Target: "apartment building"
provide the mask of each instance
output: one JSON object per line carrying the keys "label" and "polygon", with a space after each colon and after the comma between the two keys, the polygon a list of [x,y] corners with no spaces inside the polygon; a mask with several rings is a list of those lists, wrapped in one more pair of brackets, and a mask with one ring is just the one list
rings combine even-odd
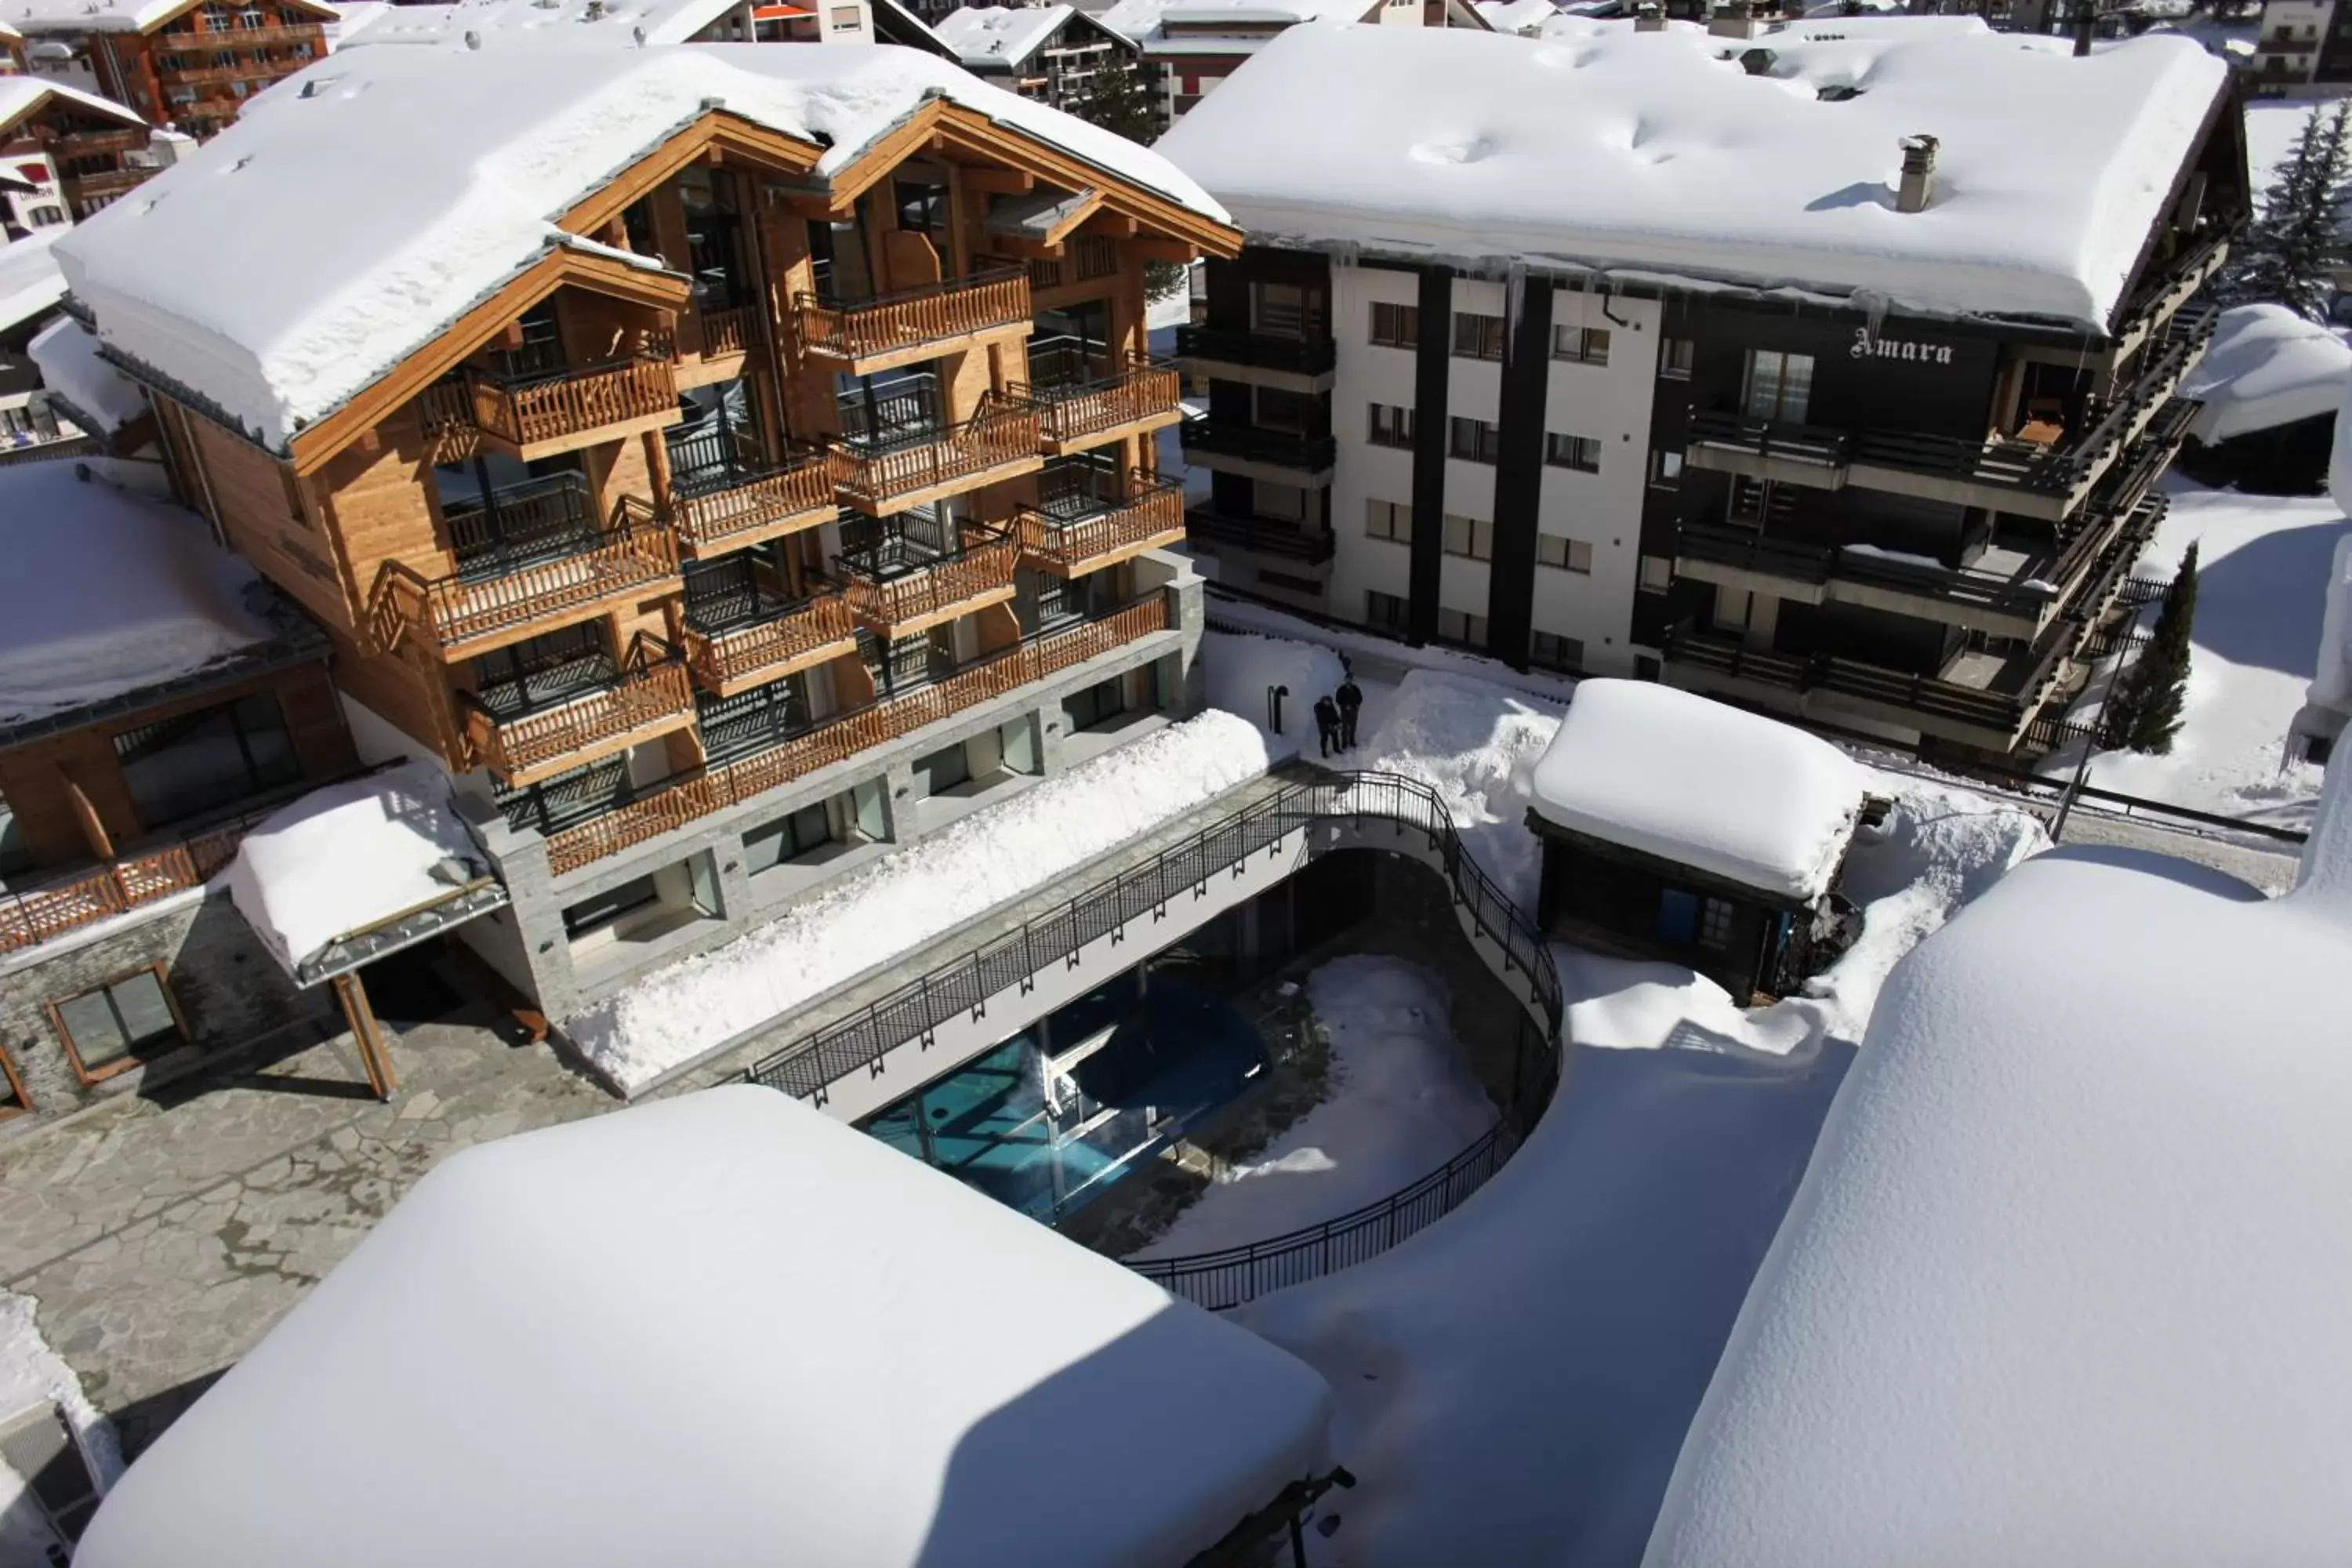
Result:
{"label": "apartment building", "polygon": [[1139,55],[1136,45],[1088,14],[1068,5],[1019,6],[967,5],[940,19],[932,31],[953,50],[959,63],[982,79],[1066,110],[1074,110],[1093,89],[1097,75],[1107,69],[1135,70]]}
{"label": "apartment building", "polygon": [[[1155,472],[1153,434],[1178,419],[1176,371],[1144,359],[1144,265],[1239,249],[1221,208],[1156,155],[909,51],[355,49],[256,110],[135,213],[103,214],[60,253],[111,359],[149,388],[186,497],[328,632],[362,757],[425,752],[457,774],[514,908],[466,931],[488,959],[558,1017],[658,961],[727,939],[843,872],[1197,705],[1198,580],[1160,547],[1182,537],[1181,490]],[[203,203],[171,198],[209,174]]]}
{"label": "apartment building", "polygon": [[[1122,36],[1135,39],[1154,77],[1163,125],[1173,125],[1273,38],[1302,24],[1361,24],[1394,27],[1422,27],[1425,19],[1423,0],[1122,0],[1102,14],[1102,22]],[[1465,25],[1484,28],[1465,0],[1445,0],[1449,15],[1457,9]]]}
{"label": "apartment building", "polygon": [[689,43],[867,43],[900,40],[877,37],[875,0],[811,0],[810,4],[759,3],[755,0],[457,0],[453,3],[393,5],[354,28],[337,47],[352,48],[407,45],[478,48],[535,43],[573,44],[598,40],[619,47]]}
{"label": "apartment building", "polygon": [[2252,57],[2244,67],[2244,86],[2248,96],[2262,98],[2322,97],[2341,94],[2352,81],[2352,8],[2336,4],[2336,0],[2264,0]]}
{"label": "apartment building", "polygon": [[[2212,311],[2191,303],[2248,210],[2242,122],[2226,68],[2187,40],[2148,37],[2077,61],[2063,43],[1995,36],[1977,24],[1840,19],[1738,38],[1591,23],[1575,39],[1307,28],[1283,39],[1160,148],[1230,206],[1252,240],[1239,259],[1209,264],[1207,318],[1179,342],[1209,387],[1207,417],[1182,429],[1186,464],[1210,471],[1210,499],[1187,517],[1193,545],[1227,585],[1419,642],[1453,642],[1525,667],[1651,677],[1849,728],[1998,752],[2040,744],[2114,619],[2121,583],[2162,512],[2155,486],[2196,408],[2171,395],[2211,329]],[[2021,145],[1984,104],[2043,104],[2078,128],[2058,149]]]}
{"label": "apartment building", "polygon": [[154,126],[177,129],[202,140],[217,133],[250,98],[327,54],[324,28],[335,13],[319,0],[149,0],[135,5],[94,5],[83,0],[0,0],[0,16],[26,36],[42,74],[76,81],[85,70],[97,93],[131,108]]}
{"label": "apartment building", "polygon": [[24,188],[8,193],[0,226],[17,236],[63,226],[96,212],[147,179],[178,153],[175,142],[156,142],[148,121],[121,104],[44,78],[20,75],[0,78],[0,169]]}

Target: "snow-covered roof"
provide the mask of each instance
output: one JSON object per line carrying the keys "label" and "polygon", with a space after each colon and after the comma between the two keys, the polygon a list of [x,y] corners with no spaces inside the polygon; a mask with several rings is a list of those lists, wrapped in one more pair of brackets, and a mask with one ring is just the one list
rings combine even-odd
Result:
{"label": "snow-covered roof", "polygon": [[2054,850],[2012,871],[1895,970],[1687,1437],[1644,1561],[1652,1568],[1740,1563],[1832,1568],[1897,1563],[2323,1564],[2345,1560],[2344,1475],[2352,1472],[2352,1347],[2341,1322],[2352,1273],[2344,1195],[2352,1190],[2352,1053],[2342,981],[2352,950],[2352,753],[2337,755],[2295,892],[2273,901],[2219,872],[2144,852],[2085,847]]}
{"label": "snow-covered roof", "polygon": [[[121,4],[116,0],[0,0],[0,15],[27,36],[146,31],[193,7],[199,0],[135,0],[131,4]],[[310,0],[278,0],[282,4],[305,12],[330,8]]]}
{"label": "snow-covered roof", "polygon": [[[1623,26],[1553,39],[1553,27],[1596,26],[1564,17],[1537,41],[1458,29],[1296,27],[1278,36],[1155,145],[1222,199],[1260,243],[1337,243],[1396,255],[1612,269],[1636,276],[1881,298],[1916,312],[2040,317],[2103,329],[2208,115],[2227,89],[2227,68],[2185,38],[2151,37],[2075,59],[2063,40],[1991,33],[1973,17],[1804,24],[1741,42],[1678,28],[1646,34]],[[1918,132],[1939,138],[1935,198],[1924,213],[1895,211],[1900,139]],[[1773,52],[1768,74],[1748,75],[1736,57],[1754,47]]]}
{"label": "snow-covered roof", "polygon": [[1565,829],[1689,867],[1780,899],[1810,901],[1827,890],[1850,839],[1863,800],[1868,775],[1858,763],[1827,742],[1784,723],[1654,682],[1603,679],[1580,682],[1563,723],[1533,771],[1533,811],[1542,819]]}
{"label": "snow-covered roof", "polygon": [[2204,354],[2181,383],[2179,395],[2204,404],[2189,428],[2191,435],[2208,444],[2307,419],[2334,416],[2352,382],[2352,351],[2334,332],[2282,306],[2268,303],[2240,306],[2225,310]]}
{"label": "snow-covered roof", "polygon": [[66,294],[65,278],[53,248],[54,240],[68,230],[48,228],[15,242],[0,241],[0,331],[5,331],[56,309]]}
{"label": "snow-covered roof", "polygon": [[26,351],[40,373],[43,386],[70,406],[76,423],[90,433],[108,437],[150,411],[143,393],[137,384],[99,356],[97,338],[72,318],[61,315],[31,338]]}
{"label": "snow-covered roof", "polygon": [[942,97],[1216,220],[1224,210],[1159,155],[1045,105],[1024,100],[917,50],[871,46],[696,46],[636,48],[428,49],[362,47],[336,54],[248,104],[236,121],[204,148],[78,226],[57,244],[75,294],[94,311],[104,342],[201,394],[274,447],[331,411],[545,254],[557,234],[551,220],[677,132],[709,105],[798,139],[826,142],[819,173],[839,171],[928,100]]}
{"label": "snow-covered roof", "polygon": [[933,31],[968,67],[1013,66],[1031,57],[1076,11],[1068,4],[1029,6],[967,5],[949,14],[933,26]]}
{"label": "snow-covered roof", "polygon": [[782,1563],[985,1568],[1015,1563],[1176,1568],[1322,1462],[1329,1394],[1320,1377],[1286,1352],[889,1147],[773,1091],[736,1085],[512,1137],[457,1153],[425,1176],[329,1276],[130,1468],[80,1542],[79,1568],[358,1568]]}
{"label": "snow-covered roof", "polygon": [[82,481],[70,462],[47,461],[0,467],[0,552],[9,563],[10,583],[0,618],[0,725],[81,708],[191,674],[277,635],[269,624],[246,605],[246,589],[258,580],[247,563],[214,544],[204,521],[175,507],[99,480]]}
{"label": "snow-covered roof", "polygon": [[247,834],[226,877],[232,901],[265,945],[290,973],[337,940],[451,897],[485,873],[479,851],[454,809],[447,775],[429,763],[418,762],[311,792],[270,816]]}
{"label": "snow-covered roof", "polygon": [[1475,0],[1475,9],[1478,16],[1497,32],[1518,34],[1536,27],[1558,16],[1558,7],[1549,0]]}
{"label": "snow-covered roof", "polygon": [[0,75],[0,130],[5,130],[45,106],[51,99],[128,126],[144,129],[147,123],[143,117],[120,103],[48,77],[26,75]]}
{"label": "snow-covered roof", "polygon": [[485,48],[539,42],[601,43],[616,47],[636,48],[639,31],[647,44],[683,44],[737,7],[738,0],[457,0],[450,4],[397,6],[394,15],[371,21],[352,41],[371,46],[390,43],[425,43],[467,48],[468,34]]}

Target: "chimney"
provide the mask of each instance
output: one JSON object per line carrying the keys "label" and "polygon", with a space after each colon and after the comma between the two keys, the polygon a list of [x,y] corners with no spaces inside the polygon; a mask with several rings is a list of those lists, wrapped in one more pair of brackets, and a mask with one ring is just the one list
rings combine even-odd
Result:
{"label": "chimney", "polygon": [[1757,36],[1758,25],[1750,13],[1749,0],[1720,0],[1709,22],[1708,32],[1713,36],[1746,39]]}
{"label": "chimney", "polygon": [[1896,205],[1898,212],[1914,213],[1925,210],[1931,201],[1937,138],[1924,133],[1903,137],[1899,143],[1902,155],[1901,171]]}
{"label": "chimney", "polygon": [[1659,5],[1654,0],[1645,0],[1637,6],[1634,31],[1639,32],[1660,32],[1665,30],[1665,17]]}

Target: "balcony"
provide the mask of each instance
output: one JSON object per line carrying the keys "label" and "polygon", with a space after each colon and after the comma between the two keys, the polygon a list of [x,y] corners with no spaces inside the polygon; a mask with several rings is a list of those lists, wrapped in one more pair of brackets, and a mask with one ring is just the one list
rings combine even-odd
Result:
{"label": "balcony", "polygon": [[288,42],[323,42],[322,24],[310,23],[300,25],[226,28],[215,30],[166,32],[156,36],[156,47],[165,51],[191,52]]}
{"label": "balcony", "polygon": [[850,433],[832,444],[830,456],[832,476],[843,500],[877,517],[927,503],[949,494],[1033,471],[1041,465],[1038,416],[1034,411],[1003,400],[993,393],[984,395],[979,411],[959,426],[919,421],[861,426],[852,422]]}
{"label": "balcony", "polygon": [[860,520],[866,526],[845,525],[839,566],[845,581],[847,604],[858,621],[893,640],[1011,597],[1021,549],[1010,529],[967,522],[961,526],[925,513],[909,513],[878,524]]}
{"label": "balcony", "polygon": [[856,623],[842,584],[817,578],[799,596],[771,591],[769,585],[749,580],[714,595],[703,594],[690,582],[684,636],[687,663],[699,686],[723,698],[856,651]]}
{"label": "balcony", "polygon": [[49,149],[60,162],[79,156],[144,151],[149,145],[151,132],[144,129],[122,129],[109,131],[90,131],[69,132],[58,137]]}
{"label": "balcony", "polygon": [[696,556],[728,552],[817,526],[835,516],[835,490],[829,460],[822,447],[788,447],[782,458],[773,460],[744,432],[711,430],[669,443],[670,475],[666,510],[684,549]]}
{"label": "balcony", "polygon": [[1336,367],[1336,344],[1328,336],[1297,337],[1181,325],[1177,329],[1176,344],[1179,356],[1190,362],[1196,372],[1208,376],[1306,392],[1328,390]]}
{"label": "balcony", "polygon": [[1086,354],[1078,346],[1065,342],[1033,347],[1029,362],[1032,382],[1011,388],[1013,399],[1038,414],[1043,448],[1054,457],[1149,432],[1178,421],[1181,378],[1174,366],[1138,357],[1120,363]]}
{"label": "balcony", "polygon": [[153,168],[129,167],[84,175],[68,174],[61,179],[64,194],[78,217],[85,216],[100,206],[139,186],[160,171]]}
{"label": "balcony", "polygon": [[1211,469],[1234,472],[1292,484],[1328,482],[1336,458],[1336,444],[1329,435],[1313,436],[1210,419],[1186,419],[1180,426],[1180,442],[1188,460]]}
{"label": "balcony", "polygon": [[575,475],[561,475],[495,492],[487,506],[446,513],[459,570],[432,580],[396,562],[386,563],[373,593],[369,618],[380,648],[391,649],[410,633],[425,637],[446,657],[474,653],[527,637],[542,630],[679,587],[675,534],[635,498],[624,498],[608,521],[597,522],[583,482]]}
{"label": "balcony", "polygon": [[695,711],[691,687],[677,650],[641,633],[619,664],[600,653],[461,698],[466,732],[477,760],[509,786],[523,785],[689,725]]}
{"label": "balcony", "polygon": [[1184,515],[1185,531],[1196,548],[1227,546],[1318,566],[1330,563],[1335,553],[1335,542],[1330,532],[1307,532],[1296,522],[1226,515],[1211,505],[1190,509]]}
{"label": "balcony", "polygon": [[1056,487],[1035,505],[1018,508],[1016,520],[1023,561],[1034,569],[1065,578],[1083,575],[1141,552],[1181,541],[1187,532],[1182,482],[1138,469],[1129,475],[1122,491],[1114,474],[1104,485]]}
{"label": "balcony", "polygon": [[878,700],[821,722],[768,750],[636,791],[625,782],[595,816],[554,829],[547,837],[551,872],[559,876],[772,790],[807,774],[1156,633],[1171,629],[1170,599],[1156,594],[1103,617],[1036,633],[985,660],[896,699]]}
{"label": "balcony", "polygon": [[761,340],[761,315],[757,304],[749,304],[719,310],[698,309],[694,318],[701,358],[715,359],[743,354]]}
{"label": "balcony", "polygon": [[801,354],[835,362],[842,367],[861,374],[938,354],[953,340],[1027,326],[1033,310],[1026,272],[1016,267],[992,266],[971,276],[859,300],[845,300],[821,291],[798,293],[794,302],[795,330]]}
{"label": "balcony", "polygon": [[472,421],[485,442],[526,461],[674,424],[681,417],[671,345],[664,335],[636,353],[587,364],[513,374],[471,366],[466,373]]}

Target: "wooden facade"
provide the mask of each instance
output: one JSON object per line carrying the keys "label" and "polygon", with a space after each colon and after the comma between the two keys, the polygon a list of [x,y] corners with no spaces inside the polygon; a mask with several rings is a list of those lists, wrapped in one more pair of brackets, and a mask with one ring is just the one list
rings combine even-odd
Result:
{"label": "wooden facade", "polygon": [[[626,752],[637,817],[740,795],[711,778],[791,777],[780,756],[842,756],[1055,667],[1053,648],[1110,647],[1165,626],[1122,611],[1125,562],[1181,534],[1181,498],[1158,477],[1154,434],[1178,417],[1176,374],[1147,359],[1145,266],[1236,249],[1234,231],[957,106],[934,100],[829,183],[811,180],[820,151],[713,110],[561,219],[593,247],[555,249],[369,387],[272,454],[161,386],[162,430],[187,500],[329,631],[344,689],[459,772],[487,768],[502,798],[564,790],[573,771]],[[750,746],[733,716],[769,688],[782,719]],[[581,820],[566,840],[606,854],[640,836]],[[1039,207],[1084,216],[1055,230],[1020,221]],[[718,718],[731,722],[723,755],[709,738]]]}
{"label": "wooden facade", "polygon": [[[0,160],[12,174],[56,195],[54,223],[85,218],[154,174],[157,165],[146,160],[150,129],[135,114],[54,90],[37,96],[13,118],[0,122]],[[39,211],[39,193],[27,206]]]}
{"label": "wooden facade", "polygon": [[246,100],[327,55],[324,26],[335,18],[328,6],[307,0],[193,0],[136,31],[91,31],[70,39],[84,47],[103,93],[136,110],[155,126],[176,128],[203,141],[232,122]]}

